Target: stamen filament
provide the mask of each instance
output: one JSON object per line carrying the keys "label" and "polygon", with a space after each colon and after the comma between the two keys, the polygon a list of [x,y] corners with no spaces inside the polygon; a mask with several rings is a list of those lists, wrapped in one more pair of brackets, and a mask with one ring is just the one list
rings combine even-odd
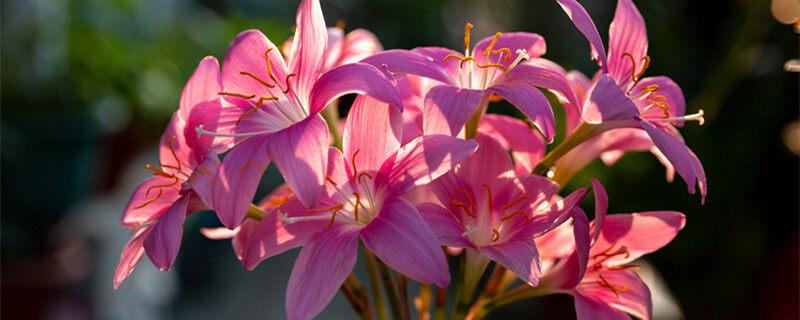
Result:
{"label": "stamen filament", "polygon": [[705,121],[704,116],[704,111],[701,109],[696,113],[679,117],[658,118],[654,119],[648,119],[649,121],[654,122],[663,122],[684,121],[698,121],[699,125],[703,125]]}

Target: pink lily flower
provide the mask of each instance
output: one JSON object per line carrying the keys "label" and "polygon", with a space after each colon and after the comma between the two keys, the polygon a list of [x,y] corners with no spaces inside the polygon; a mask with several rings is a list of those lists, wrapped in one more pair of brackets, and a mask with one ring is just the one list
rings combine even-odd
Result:
{"label": "pink lily flower", "polygon": [[[357,62],[375,53],[382,51],[383,47],[377,37],[370,31],[363,29],[355,29],[345,35],[343,25],[338,24],[334,27],[327,28],[327,33],[328,39],[326,57],[322,73],[343,65]],[[288,56],[292,56],[292,45],[295,37],[291,37],[282,44],[281,50]]]}
{"label": "pink lily flower", "polygon": [[219,93],[227,102],[216,108],[205,108],[197,112],[197,118],[215,122],[215,128],[197,127],[198,134],[212,136],[216,146],[236,146],[228,152],[220,166],[213,191],[215,209],[225,227],[234,228],[243,220],[261,177],[269,162],[273,161],[299,200],[306,205],[315,205],[323,192],[329,135],[325,121],[318,113],[334,99],[349,93],[366,94],[401,109],[402,103],[392,82],[377,68],[368,64],[358,63],[342,65],[323,74],[327,53],[328,34],[318,0],[304,0],[300,5],[297,17],[297,29],[287,64],[273,43],[257,30],[249,30],[241,33],[231,45],[222,66],[222,89]]}
{"label": "pink lily flower", "polygon": [[475,139],[480,146],[474,155],[461,163],[457,168],[434,181],[431,188],[438,199],[444,206],[433,203],[423,203],[416,206],[431,227],[442,245],[472,249],[497,262],[516,274],[521,280],[533,286],[537,285],[541,275],[540,262],[534,238],[543,234],[559,225],[569,217],[589,190],[584,188],[574,192],[564,199],[553,203],[549,202],[559,187],[549,179],[536,175],[515,173],[511,159],[499,141],[479,132]]}
{"label": "pink lily flower", "polygon": [[543,133],[547,142],[552,142],[555,132],[554,115],[546,98],[533,84],[550,87],[551,83],[541,80],[543,74],[521,63],[525,60],[543,55],[547,49],[544,40],[540,35],[526,32],[498,33],[477,43],[474,49],[470,51],[470,30],[473,24],[467,23],[465,30],[465,47],[463,55],[450,49],[435,47],[418,48],[411,51],[405,50],[389,50],[374,55],[361,61],[385,68],[391,73],[411,74],[431,79],[441,83],[426,91],[423,112],[423,131],[428,134],[432,133],[458,135],[472,114],[498,96],[508,101],[519,109]]}
{"label": "pink lily flower", "polygon": [[252,269],[263,260],[297,246],[303,247],[294,266],[287,290],[286,308],[289,319],[308,319],[319,313],[335,294],[355,264],[359,237],[369,250],[389,266],[415,280],[446,288],[450,279],[446,261],[433,232],[413,205],[401,198],[409,190],[428,183],[450,170],[457,163],[471,155],[477,147],[475,143],[444,135],[428,135],[417,138],[402,146],[402,118],[399,110],[370,97],[359,95],[350,111],[344,133],[343,145],[344,155],[335,148],[330,148],[327,176],[327,192],[318,205],[308,209],[296,201],[288,201],[278,209],[282,215],[269,215],[254,232],[245,246],[243,263],[247,269]]}
{"label": "pink lily flower", "polygon": [[[543,289],[572,295],[575,300],[575,306],[578,319],[630,319],[628,313],[642,319],[652,319],[652,303],[649,289],[634,271],[638,267],[628,264],[644,255],[655,251],[669,243],[685,225],[685,216],[679,212],[669,211],[655,211],[627,214],[616,214],[606,215],[608,201],[605,191],[600,183],[593,179],[596,201],[596,217],[591,226],[585,221],[575,220],[575,231],[573,251],[563,258],[553,267],[546,271],[541,283]],[[567,237],[558,236],[551,238],[542,237],[541,246],[545,248],[554,248],[573,241]]]}
{"label": "pink lily flower", "polygon": [[558,2],[576,26],[590,43],[592,57],[598,61],[602,72],[585,95],[589,98],[583,106],[582,118],[589,123],[603,123],[608,126],[617,128],[630,127],[644,130],[658,149],[687,183],[689,193],[694,193],[697,184],[704,202],[707,189],[705,174],[702,165],[696,155],[686,146],[676,128],[691,120],[703,123],[703,111],[690,115],[684,115],[685,103],[681,89],[670,79],[665,76],[641,78],[650,63],[650,58],[647,54],[647,40],[644,20],[635,5],[629,0],[619,0],[614,19],[609,30],[609,50],[606,54],[602,41],[592,20],[584,8],[576,0],[558,0]]}
{"label": "pink lily flower", "polygon": [[153,177],[142,182],[134,192],[121,218],[121,224],[129,228],[138,229],[123,250],[114,277],[114,288],[118,287],[132,271],[145,252],[156,267],[162,270],[168,270],[175,261],[182,237],[182,225],[187,214],[212,206],[211,197],[212,180],[219,164],[216,154],[210,152],[210,146],[201,143],[191,147],[184,137],[193,135],[193,129],[186,126],[190,113],[195,107],[219,105],[219,99],[216,93],[220,90],[220,77],[219,64],[214,57],[206,57],[201,62],[187,83],[181,96],[179,109],[174,113],[160,141],[159,169],[149,164],[146,167],[153,172]]}

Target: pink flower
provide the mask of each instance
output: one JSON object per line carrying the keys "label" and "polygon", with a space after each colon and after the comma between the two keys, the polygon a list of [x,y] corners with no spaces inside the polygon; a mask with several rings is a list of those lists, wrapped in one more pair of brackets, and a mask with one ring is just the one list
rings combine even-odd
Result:
{"label": "pink flower", "polygon": [[[551,259],[561,258],[557,264],[545,272],[541,285],[546,290],[570,294],[575,298],[575,306],[578,319],[629,319],[628,313],[642,319],[651,319],[652,305],[649,289],[634,271],[637,267],[628,263],[644,255],[655,251],[669,243],[685,225],[685,218],[682,213],[670,211],[656,211],[627,214],[618,214],[606,215],[608,200],[605,191],[600,183],[593,179],[596,200],[596,220],[590,225],[584,220],[578,219],[574,220],[575,240],[564,237],[568,233],[563,232],[553,237],[542,237],[541,245],[545,251],[553,255],[546,257]],[[557,255],[558,250],[551,250],[558,246],[569,247],[570,242],[575,244],[572,251],[564,256]]]}
{"label": "pink flower", "polygon": [[200,109],[194,116],[206,123],[215,121],[214,127],[197,127],[198,134],[213,136],[215,146],[226,148],[236,145],[225,157],[220,166],[213,191],[214,207],[224,225],[233,229],[243,220],[261,177],[269,162],[273,161],[299,200],[306,205],[315,205],[323,192],[329,135],[325,121],[318,113],[334,99],[346,93],[366,94],[401,109],[402,103],[391,81],[378,69],[368,64],[358,63],[342,65],[323,74],[327,57],[328,35],[318,0],[304,0],[300,5],[297,16],[297,28],[287,65],[274,44],[258,31],[252,30],[242,32],[231,45],[222,66],[222,89],[219,94],[225,98],[221,107]]}
{"label": "pink flower", "polygon": [[190,114],[193,109],[204,106],[215,106],[219,104],[219,99],[216,93],[220,90],[220,77],[219,64],[214,57],[206,57],[201,62],[187,83],[181,96],[179,109],[174,113],[160,141],[159,168],[148,164],[146,167],[153,172],[153,177],[142,182],[134,192],[121,218],[121,224],[126,227],[138,229],[133,237],[124,247],[114,278],[114,287],[118,287],[132,271],[142,256],[146,252],[151,261],[161,270],[168,270],[174,262],[181,242],[183,221],[188,213],[212,206],[211,197],[212,180],[219,164],[218,158],[211,150],[210,146],[201,142],[190,143],[184,137],[193,135],[193,129],[186,126]]}
{"label": "pink flower", "polygon": [[541,275],[540,262],[534,238],[556,227],[566,220],[587,193],[588,189],[580,189],[564,199],[553,203],[549,202],[559,187],[549,179],[536,175],[516,174],[508,153],[498,141],[480,132],[475,139],[479,144],[479,148],[473,156],[459,164],[455,169],[436,180],[431,187],[442,206],[434,203],[422,203],[417,206],[423,217],[433,229],[442,245],[474,249],[515,273],[520,279],[533,286],[537,285]]}
{"label": "pink flower", "polygon": [[[338,22],[336,27],[327,28],[327,33],[328,39],[327,46],[326,57],[322,73],[343,65],[357,62],[373,54],[383,50],[382,46],[376,36],[370,31],[363,29],[355,29],[345,35],[343,27]],[[281,45],[281,50],[288,56],[292,56],[291,49],[295,37],[290,37]]]}
{"label": "pink flower", "polygon": [[298,201],[289,201],[279,208],[281,215],[268,215],[254,232],[245,246],[243,263],[248,270],[254,268],[260,261],[298,246],[304,246],[294,266],[287,291],[286,309],[290,319],[305,319],[313,317],[330,301],[355,264],[359,237],[369,250],[389,266],[415,280],[443,287],[447,286],[450,279],[444,255],[433,233],[414,206],[400,197],[417,186],[424,185],[437,178],[474,152],[477,144],[444,135],[430,135],[419,137],[402,146],[402,118],[398,109],[370,97],[359,95],[350,111],[344,133],[343,145],[344,155],[335,148],[330,149],[327,176],[327,191],[317,206],[307,209]]}
{"label": "pink flower", "polygon": [[[474,50],[470,50],[470,30],[473,26],[468,23],[465,29],[465,49],[463,55],[452,50],[438,47],[417,48],[411,51],[403,50],[390,50],[379,53],[363,60],[363,62],[386,68],[392,73],[411,74],[435,80],[440,83],[426,91],[423,112],[423,127],[425,133],[435,133],[457,135],[474,112],[485,106],[494,95],[500,96],[518,108],[543,134],[548,142],[552,142],[555,131],[554,115],[546,98],[529,78],[517,76],[532,71],[520,64],[527,59],[543,55],[546,49],[545,41],[540,35],[524,32],[498,33],[477,43]],[[535,72],[536,76],[543,76],[542,73]],[[516,72],[521,67],[525,72]]]}
{"label": "pink flower", "polygon": [[672,80],[665,76],[641,78],[650,63],[650,58],[647,54],[647,36],[643,18],[631,0],[619,0],[615,16],[609,31],[609,50],[607,55],[595,25],[583,7],[574,0],[557,0],[575,25],[588,40],[590,44],[592,57],[598,60],[602,72],[586,93],[587,99],[583,105],[582,118],[589,123],[602,123],[611,128],[633,127],[644,130],[658,149],[686,182],[690,193],[695,193],[695,185],[699,186],[703,202],[707,190],[705,173],[701,164],[696,156],[684,143],[675,126],[682,126],[686,120],[704,121],[702,110],[696,114],[684,115],[685,103],[682,91]]}

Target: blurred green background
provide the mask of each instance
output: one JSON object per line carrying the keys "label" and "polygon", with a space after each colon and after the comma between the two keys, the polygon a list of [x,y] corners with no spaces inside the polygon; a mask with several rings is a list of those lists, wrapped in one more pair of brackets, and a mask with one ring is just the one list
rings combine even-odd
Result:
{"label": "blurred green background", "polygon": [[[10,318],[73,319],[212,319],[224,317],[283,318],[283,293],[295,252],[267,262],[252,272],[243,272],[226,241],[209,241],[197,233],[197,227],[218,224],[210,213],[190,217],[176,267],[169,273],[159,273],[145,260],[119,291],[111,290],[113,267],[128,236],[116,223],[135,183],[148,175],[142,165],[157,158],[156,141],[178,102],[181,87],[203,55],[223,56],[230,41],[243,29],[258,28],[277,44],[290,36],[298,1],[235,0],[2,0],[2,114],[0,121],[2,164],[2,316]],[[706,125],[689,124],[681,131],[706,168],[710,193],[705,205],[686,193],[683,182],[666,183],[662,166],[650,154],[628,154],[612,169],[596,162],[575,178],[571,188],[585,185],[588,177],[598,177],[609,190],[612,213],[667,209],[686,212],[688,225],[673,243],[647,259],[656,267],[682,312],[656,312],[660,318],[719,319],[745,318],[798,319],[800,192],[798,108],[798,74],[784,71],[784,62],[798,57],[798,35],[793,26],[777,23],[768,0],[708,1],[636,1],[647,23],[652,63],[647,75],[668,75],[681,85],[688,100],[687,111],[706,110]],[[344,20],[347,29],[364,28],[376,33],[386,49],[436,45],[460,49],[464,22],[474,23],[473,40],[501,31],[526,30],[544,35],[549,49],[545,57],[590,74],[595,70],[585,42],[554,2],[513,0],[451,1],[331,0],[322,3],[328,26]],[[518,303],[498,312],[496,319],[575,317],[569,296]],[[584,0],[604,39],[616,4],[614,0]],[[340,296],[321,316],[328,319],[350,318],[352,314]],[[273,169],[264,179],[263,194],[280,182]],[[792,13],[780,5],[774,10],[779,18]]]}

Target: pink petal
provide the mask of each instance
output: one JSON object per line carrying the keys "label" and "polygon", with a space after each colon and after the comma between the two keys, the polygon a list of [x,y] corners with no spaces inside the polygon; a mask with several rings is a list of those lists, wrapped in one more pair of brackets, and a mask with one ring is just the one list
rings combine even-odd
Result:
{"label": "pink petal", "polygon": [[386,104],[367,96],[358,96],[348,114],[343,136],[343,148],[347,163],[351,166],[355,165],[357,171],[377,171],[385,160],[400,147],[402,138],[403,130],[402,116],[399,110]]}
{"label": "pink petal", "polygon": [[212,154],[206,157],[204,161],[197,166],[190,177],[185,184],[191,187],[191,188],[205,204],[208,208],[214,208],[213,201],[213,189],[217,172],[220,165],[220,161],[218,157]]}
{"label": "pink petal", "polygon": [[547,143],[551,143],[556,132],[554,114],[547,99],[539,89],[523,82],[513,81],[504,81],[489,88],[488,91],[492,92],[499,95],[516,107],[535,125],[544,136]]}
{"label": "pink petal", "polygon": [[[652,315],[652,304],[651,295],[649,289],[636,273],[631,270],[626,270],[606,270],[587,274],[586,278],[582,284],[576,290],[579,295],[591,299],[603,306],[596,305],[594,312],[599,312],[612,313],[607,310],[599,311],[605,308],[612,308],[618,312],[628,313],[640,319],[651,319]],[[603,279],[610,284],[617,287],[626,288],[627,290],[615,293],[608,288],[597,284],[600,275],[602,275]],[[624,319],[630,319],[626,315]]]}
{"label": "pink petal", "polygon": [[[345,161],[342,152],[338,149],[331,146],[328,152],[328,167],[326,172],[327,178],[329,178],[338,184],[342,183],[346,183],[348,180],[348,175],[345,166]],[[336,190],[332,190],[330,191],[337,192]]]}
{"label": "pink petal", "polygon": [[184,135],[186,123],[180,116],[180,110],[177,110],[172,116],[159,141],[159,165],[155,167],[161,167],[162,170],[170,174],[178,174],[178,171],[191,171],[185,169],[192,169],[202,158],[203,156],[190,147]]}
{"label": "pink petal", "polygon": [[607,74],[602,74],[598,79],[596,83],[587,94],[588,98],[584,106],[583,113],[583,117],[586,122],[593,123],[607,122],[617,120],[626,121],[640,114],[636,106],[628,97]]}
{"label": "pink petal", "polygon": [[387,71],[393,74],[409,74],[431,79],[447,84],[453,84],[454,82],[451,77],[438,61],[424,54],[414,51],[394,49],[378,53],[362,60],[363,63],[367,63],[380,68],[386,68]]}
{"label": "pink petal", "polygon": [[510,49],[511,53],[510,58],[498,59],[500,55],[506,55],[501,53],[489,53],[488,58],[485,51],[493,41],[495,37],[491,36],[483,39],[476,44],[473,50],[473,55],[481,64],[488,63],[499,63],[508,68],[513,61],[518,50],[525,50],[527,55],[533,58],[537,58],[545,54],[546,50],[546,44],[544,38],[538,34],[526,32],[511,32],[507,33],[502,33],[493,46],[493,50],[504,48]]}
{"label": "pink petal", "polygon": [[607,213],[608,207],[608,196],[606,191],[603,185],[597,180],[593,178],[590,180],[593,187],[593,191],[595,199],[595,217],[592,228],[591,233],[592,242],[596,241],[599,236],[601,231],[603,227],[603,223],[605,219]]}
{"label": "pink petal", "polygon": [[706,192],[706,182],[704,170],[696,155],[682,142],[680,138],[666,131],[667,128],[657,127],[645,120],[640,120],[639,123],[644,130],[649,134],[654,143],[674,167],[687,184],[689,194],[695,194],[695,183],[700,187],[701,201],[704,201]]}
{"label": "pink petal", "polygon": [[431,229],[420,216],[416,208],[406,200],[398,199],[384,206],[376,217],[361,231],[360,235],[364,245],[389,266],[411,278],[424,283],[433,283],[442,289],[448,286],[450,279],[448,265],[440,245]]}
{"label": "pink petal", "polygon": [[596,26],[587,12],[584,7],[574,0],[556,0],[575,25],[580,32],[586,37],[590,44],[592,59],[598,60],[598,63],[604,72],[608,72],[608,64],[603,43]]}
{"label": "pink petal", "polygon": [[[634,4],[629,0],[618,0],[614,18],[609,28],[609,51],[608,49],[609,61],[608,72],[622,88],[627,88],[629,83],[633,82],[632,76],[641,72],[644,67],[645,63],[643,59],[647,52],[648,43],[645,24],[644,20]],[[630,53],[630,57],[626,55]]]}
{"label": "pink petal", "polygon": [[[196,131],[198,127],[211,132],[230,133],[235,133],[235,123],[244,111],[240,110],[234,106],[222,100],[215,100],[201,103],[194,107],[188,117],[186,124],[182,133],[188,146],[193,150],[198,162],[202,161],[202,157],[209,153],[220,154],[228,150],[234,146],[235,138],[227,137],[204,135],[200,135]],[[230,108],[223,109],[223,105],[230,105]],[[260,128],[253,128],[252,131],[263,130]]]}
{"label": "pink petal", "polygon": [[478,148],[473,155],[461,162],[460,166],[457,170],[457,175],[461,178],[468,184],[479,189],[482,185],[495,186],[499,178],[512,175],[513,168],[514,168],[507,150],[503,148],[499,142],[490,136],[479,133],[475,136],[474,141],[478,143]]}
{"label": "pink petal", "polygon": [[423,111],[423,132],[426,134],[444,134],[457,136],[470,117],[475,111],[487,98],[483,90],[464,89],[445,85],[441,85],[432,88],[427,94],[425,98],[425,103]]}
{"label": "pink petal", "polygon": [[492,260],[505,267],[516,275],[524,282],[532,286],[538,286],[541,275],[541,263],[536,246],[532,239],[515,239],[496,245],[478,247],[478,250]]}
{"label": "pink petal", "polygon": [[390,194],[402,194],[415,187],[427,184],[449,171],[457,164],[474,153],[477,147],[477,142],[463,140],[443,135],[428,135],[417,138],[402,147],[382,165],[376,180],[376,184],[388,184]]}
{"label": "pink petal", "polygon": [[492,114],[486,114],[481,119],[481,123],[479,127],[480,132],[491,136],[501,144],[505,148],[513,151],[512,156],[514,158],[517,169],[523,172],[530,173],[533,169],[544,156],[546,148],[542,135],[538,134],[523,121],[507,116]]}
{"label": "pink petal", "polygon": [[440,244],[444,246],[459,247],[472,247],[471,243],[467,238],[463,236],[464,229],[460,221],[448,210],[437,204],[430,202],[427,202],[416,205],[420,215],[430,227],[433,231]]}
{"label": "pink petal", "polygon": [[591,296],[585,296],[581,294],[574,294],[576,315],[578,320],[628,320],[631,318],[626,314],[618,310],[612,308],[598,299]]}
{"label": "pink petal", "polygon": [[139,262],[145,251],[143,245],[145,239],[149,236],[152,229],[151,227],[145,227],[138,230],[134,236],[127,242],[120,256],[120,260],[118,265],[116,268],[114,276],[114,289],[117,289],[122,282],[132,273],[137,263]]}
{"label": "pink petal", "polygon": [[121,218],[120,222],[123,226],[130,227],[139,227],[151,223],[160,217],[179,197],[180,183],[176,184],[174,180],[158,176],[154,176],[139,184],[130,199]]}
{"label": "pink petal", "polygon": [[537,59],[531,59],[518,65],[507,73],[507,79],[510,81],[521,81],[539,87],[547,89],[574,108],[579,108],[581,105],[576,93],[563,68],[548,60],[539,58]]}
{"label": "pink petal", "polygon": [[[669,117],[682,117],[685,113],[686,103],[685,98],[681,89],[675,82],[668,77],[664,76],[650,77],[641,79],[633,90],[631,96],[637,96],[637,94],[646,94],[643,89],[649,86],[657,86],[658,90],[654,94],[650,94],[649,97],[658,101],[666,102],[669,107]],[[657,107],[650,107],[651,112],[643,113],[643,118],[665,118],[663,110]],[[651,102],[646,99],[638,99],[636,102],[640,110],[650,106]],[[677,126],[683,126],[684,120],[670,122]],[[661,99],[654,98],[656,93]]]}
{"label": "pink petal", "polygon": [[239,231],[231,240],[232,247],[236,256],[239,261],[244,261],[244,249],[254,231],[260,225],[259,221],[251,219],[246,219],[237,227]]}
{"label": "pink petal", "polygon": [[685,216],[679,212],[669,211],[653,211],[629,214],[615,214],[607,216],[603,225],[601,234],[592,249],[593,255],[611,247],[625,247],[627,254],[614,256],[604,261],[605,265],[611,266],[624,264],[634,260],[644,255],[655,251],[668,244],[685,225]]}
{"label": "pink petal", "polygon": [[206,101],[219,99],[218,93],[221,91],[221,80],[220,67],[217,59],[212,56],[206,56],[199,64],[185,86],[181,94],[179,112],[180,118],[186,121],[189,117],[191,110],[198,104]]}
{"label": "pink petal", "polygon": [[365,58],[383,50],[383,48],[377,37],[370,31],[363,29],[356,29],[349,32],[345,37],[340,58],[338,60],[337,66],[360,61]]}
{"label": "pink petal", "polygon": [[308,107],[312,89],[325,63],[325,55],[328,38],[323,14],[318,0],[303,0],[298,9],[296,21],[297,28],[295,33],[291,51],[292,55],[289,60],[289,71],[297,76],[291,82],[291,88],[302,105]]}
{"label": "pink petal", "polygon": [[269,136],[257,136],[242,142],[226,154],[218,170],[215,184],[213,188],[213,207],[223,225],[231,229],[235,228],[243,220],[252,201],[261,178],[269,163],[270,159],[268,155]]}
{"label": "pink petal", "polygon": [[322,193],[328,159],[329,133],[325,120],[319,115],[313,115],[305,120],[270,136],[269,153],[275,164],[298,199],[309,207],[315,205]]}
{"label": "pink petal", "polygon": [[[341,55],[344,42],[344,30],[340,28],[336,27],[330,27],[326,29],[327,33],[327,44],[325,56],[325,62],[323,67],[322,72],[324,72],[340,65],[338,62]],[[293,37],[287,41],[293,41],[295,37]],[[291,56],[291,52],[289,55]]]}
{"label": "pink petal", "polygon": [[230,239],[237,235],[240,231],[242,225],[232,230],[225,227],[205,228],[200,228],[200,233],[207,238],[213,240],[223,240]]}
{"label": "pink petal", "polygon": [[144,244],[145,251],[152,262],[157,268],[163,271],[169,270],[174,262],[178,252],[182,238],[183,228],[183,223],[186,218],[190,195],[184,195],[179,198],[164,214],[152,228],[151,234],[145,239]]}
{"label": "pink petal", "polygon": [[563,245],[575,248],[566,258],[562,258],[557,265],[548,271],[546,275],[542,278],[542,282],[546,287],[563,290],[571,289],[577,286],[584,277],[590,255],[590,245],[589,222],[587,217],[580,208],[576,208],[571,216],[573,220],[571,241],[575,242]]}
{"label": "pink petal", "polygon": [[387,78],[385,74],[375,67],[365,63],[353,63],[344,65],[327,72],[320,77],[311,94],[310,102],[311,106],[311,114],[317,113],[323,109],[333,100],[343,95],[355,93],[359,94],[368,95],[380,101],[402,110],[402,101],[390,79]]}
{"label": "pink petal", "polygon": [[247,241],[243,243],[242,254],[242,263],[247,270],[252,270],[262,261],[266,259],[302,245],[318,232],[319,230],[328,225],[328,221],[317,221],[297,222],[289,224],[284,223],[279,215],[286,214],[292,216],[296,213],[305,214],[307,209],[297,199],[293,199],[282,205],[276,210],[269,212],[265,218],[260,222],[256,228],[249,233]]}
{"label": "pink petal", "polygon": [[526,227],[530,229],[529,231],[535,237],[550,231],[562,224],[574,215],[573,212],[579,205],[583,198],[587,195],[589,190],[585,188],[580,188],[562,199],[555,201],[547,211],[538,213],[528,222]]}
{"label": "pink petal", "polygon": [[[278,48],[265,36],[258,30],[251,29],[244,31],[238,35],[229,48],[222,65],[222,75],[223,91],[247,95],[264,96],[272,96],[268,87],[251,77],[242,74],[241,72],[248,72],[271,85],[276,85],[267,72],[265,52],[269,51],[270,65],[276,79],[282,87],[286,88],[285,80],[287,75],[285,62]],[[272,88],[273,92],[280,88]],[[239,98],[229,98],[235,100]]]}
{"label": "pink petal", "polygon": [[304,246],[296,260],[290,277],[286,294],[286,301],[285,305],[288,319],[310,319],[317,315],[331,300],[337,292],[355,264],[358,251],[358,244],[357,240],[358,230],[346,225],[336,224],[320,232],[315,236]]}

